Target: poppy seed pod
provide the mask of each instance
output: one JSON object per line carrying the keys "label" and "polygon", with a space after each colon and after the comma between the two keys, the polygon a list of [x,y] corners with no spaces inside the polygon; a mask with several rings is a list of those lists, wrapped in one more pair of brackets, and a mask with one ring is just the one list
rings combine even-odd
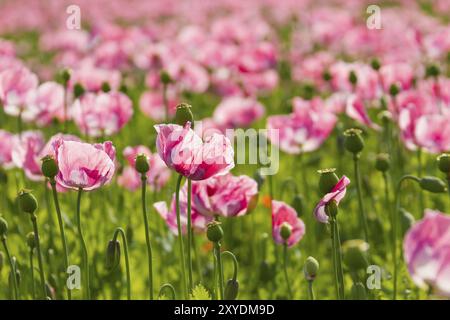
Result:
{"label": "poppy seed pod", "polygon": [[339,177],[335,174],[336,169],[334,168],[327,168],[329,169],[324,169],[317,171],[320,175],[319,182],[319,189],[320,191],[323,195],[329,193],[336,185],[339,181]]}
{"label": "poppy seed pod", "polygon": [[344,143],[346,150],[354,154],[358,154],[359,153],[363,150],[364,146],[364,141],[362,137],[362,130],[355,128],[351,128],[344,131],[345,140]]}
{"label": "poppy seed pod", "polygon": [[427,176],[420,179],[420,185],[422,189],[433,193],[442,193],[446,191],[446,184],[440,179],[436,177],[431,176]]}
{"label": "poppy seed pod", "polygon": [[36,210],[38,207],[38,203],[34,195],[28,190],[24,189],[19,192],[18,196],[18,200],[19,206],[23,212],[30,213],[28,214],[33,214]]}
{"label": "poppy seed pod", "polygon": [[188,104],[184,103],[180,103],[176,108],[175,121],[178,125],[184,126],[187,122],[191,122],[191,128],[193,128],[193,123],[194,119],[193,114],[191,110],[192,107]]}
{"label": "poppy seed pod", "polygon": [[319,268],[319,264],[317,260],[314,257],[310,256],[306,259],[304,267],[304,274],[307,281],[312,281],[316,278]]}
{"label": "poppy seed pod", "polygon": [[389,87],[389,91],[390,95],[394,97],[397,96],[400,91],[399,87],[395,84],[393,84]]}
{"label": "poppy seed pod", "polygon": [[331,73],[327,70],[328,71],[324,71],[322,75],[323,80],[328,82],[329,81],[333,78],[332,77]]}
{"label": "poppy seed pod", "polygon": [[111,87],[109,83],[107,82],[103,82],[101,86],[101,90],[106,93],[110,91],[111,91]]}
{"label": "poppy seed pod", "polygon": [[119,265],[121,252],[120,251],[120,242],[117,240],[110,240],[108,243],[106,254],[106,262],[105,264],[106,270],[111,271],[113,270]]}
{"label": "poppy seed pod", "polygon": [[343,260],[346,266],[352,271],[364,270],[368,265],[367,253],[369,249],[369,245],[365,241],[358,239],[353,240],[349,240],[343,243],[342,247],[343,253]]}
{"label": "poppy seed pod", "polygon": [[435,64],[433,64],[428,66],[427,65],[426,72],[426,77],[438,77],[440,75],[440,71],[439,67]]}
{"label": "poppy seed pod", "polygon": [[377,155],[375,165],[376,170],[377,170],[381,172],[385,172],[389,170],[390,166],[390,157],[388,154],[382,153]]}
{"label": "poppy seed pod", "polygon": [[136,171],[142,174],[144,174],[148,172],[150,168],[149,165],[148,157],[144,154],[138,154],[135,160],[135,167]]}
{"label": "poppy seed pod", "polygon": [[80,97],[85,93],[85,89],[84,88],[80,83],[76,83],[74,86],[73,91],[75,99],[79,98]]}
{"label": "poppy seed pod", "polygon": [[26,237],[26,240],[28,247],[32,250],[36,247],[35,234],[34,232],[29,232]]}
{"label": "poppy seed pod", "polygon": [[289,223],[285,222],[283,222],[280,229],[280,234],[283,240],[287,241],[288,240],[292,233],[292,227]]}
{"label": "poppy seed pod", "polygon": [[52,179],[57,175],[59,170],[58,165],[56,161],[53,156],[48,155],[43,158],[42,157],[41,170],[44,176],[50,179]]}
{"label": "poppy seed pod", "polygon": [[167,71],[163,70],[164,71],[161,71],[160,75],[160,79],[161,83],[165,84],[166,85],[171,83],[172,82],[172,78],[171,77]]}
{"label": "poppy seed pod", "polygon": [[351,72],[350,70],[349,77],[349,81],[352,85],[356,85],[358,81],[358,79],[356,73],[352,70]]}
{"label": "poppy seed pod", "polygon": [[207,237],[209,241],[216,243],[220,241],[223,237],[224,233],[223,234],[223,230],[220,224],[220,222],[214,221],[207,225]]}
{"label": "poppy seed pod", "polygon": [[366,300],[367,298],[366,290],[364,286],[361,282],[357,282],[352,285],[351,292],[351,296],[353,300]]}
{"label": "poppy seed pod", "polygon": [[224,299],[227,300],[236,300],[239,290],[239,284],[238,280],[234,279],[229,279],[226,284],[226,286],[224,290]]}
{"label": "poppy seed pod", "polygon": [[4,218],[0,217],[0,239],[5,239],[7,235],[8,229],[8,224],[6,220]]}
{"label": "poppy seed pod", "polygon": [[450,176],[450,154],[446,153],[439,155],[437,159],[438,165],[439,170],[444,173]]}
{"label": "poppy seed pod", "polygon": [[381,65],[379,60],[375,58],[373,60],[372,58],[371,65],[372,69],[376,70],[377,72],[380,69]]}

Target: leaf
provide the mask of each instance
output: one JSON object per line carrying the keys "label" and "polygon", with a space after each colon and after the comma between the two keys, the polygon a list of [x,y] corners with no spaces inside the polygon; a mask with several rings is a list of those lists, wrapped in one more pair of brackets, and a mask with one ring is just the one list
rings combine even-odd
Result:
{"label": "leaf", "polygon": [[211,298],[210,294],[206,288],[201,284],[198,284],[193,290],[191,296],[191,300],[211,300]]}

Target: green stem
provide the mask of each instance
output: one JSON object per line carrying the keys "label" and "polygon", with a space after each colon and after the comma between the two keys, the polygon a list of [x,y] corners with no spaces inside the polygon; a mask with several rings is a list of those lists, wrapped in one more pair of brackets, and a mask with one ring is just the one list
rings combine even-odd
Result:
{"label": "green stem", "polygon": [[339,231],[337,223],[336,217],[330,217],[329,222],[330,220],[331,234],[332,245],[333,257],[333,263],[335,271],[335,275],[337,294],[339,300],[344,300],[344,287],[343,276],[342,263],[340,245],[340,240]]}
{"label": "green stem", "polygon": [[[53,178],[50,182],[52,190],[53,198],[55,206],[55,210],[57,214],[57,216],[62,244],[64,257],[64,265],[65,271],[64,271],[66,274],[69,264],[68,251],[67,246],[67,242],[65,233],[64,224],[61,213],[58,197],[56,187],[56,182]],[[71,290],[66,285],[67,289],[67,292],[68,300],[71,300]]]}
{"label": "green stem", "polygon": [[149,285],[149,295],[151,301],[154,297],[153,294],[153,276],[152,249],[150,240],[149,229],[148,219],[147,215],[146,198],[146,190],[147,178],[145,173],[141,175],[142,186],[141,191],[142,189],[141,197],[142,205],[142,209],[144,224],[146,241],[147,251],[148,263]]}
{"label": "green stem", "polygon": [[164,83],[163,86],[163,100],[165,115],[165,122],[167,123],[169,120],[169,109],[167,95],[167,84]]}
{"label": "green stem", "polygon": [[[422,149],[419,147],[417,150],[417,157],[418,165],[417,174],[420,178],[422,175],[422,153]],[[424,194],[423,190],[421,189],[419,192],[420,213],[420,216],[422,216],[424,212],[425,205]]]}
{"label": "green stem", "polygon": [[291,288],[290,283],[288,276],[287,270],[288,258],[288,246],[285,242],[283,245],[283,267],[285,279],[287,285],[289,297],[292,301],[293,297],[293,293]]}
{"label": "green stem", "polygon": [[231,257],[233,262],[234,269],[233,274],[233,280],[235,280],[237,279],[238,267],[238,262],[235,255],[231,252],[229,251],[225,251],[221,253],[223,256],[226,255]]}
{"label": "green stem", "polygon": [[224,283],[223,271],[223,267],[221,257],[220,246],[221,246],[219,242],[215,242],[217,243],[214,243],[214,248],[215,254],[217,261],[218,274],[219,294],[219,299],[222,300],[224,299],[224,288],[223,281]]}
{"label": "green stem", "polygon": [[17,128],[19,136],[20,139],[22,136],[22,130],[23,132],[22,125],[22,108],[20,108],[20,109],[17,121]]}
{"label": "green stem", "polygon": [[192,232],[192,225],[191,206],[191,202],[192,186],[191,179],[187,179],[187,189],[188,187],[187,194],[187,237],[188,237],[187,241],[188,243],[187,248],[188,270],[188,289],[191,293],[193,286],[192,262],[191,255],[191,247],[193,235]]}
{"label": "green stem", "polygon": [[315,300],[315,296],[313,288],[313,280],[308,280],[308,294],[309,300]]}
{"label": "green stem", "polygon": [[39,268],[39,272],[41,284],[43,292],[43,298],[46,299],[47,295],[45,278],[44,271],[43,263],[42,254],[40,246],[39,233],[38,234],[37,218],[34,212],[31,216],[31,221],[32,221],[35,239],[36,248],[37,252]]}
{"label": "green stem", "polygon": [[131,278],[130,273],[129,258],[127,240],[126,235],[123,229],[119,227],[120,228],[116,228],[114,235],[113,240],[116,241],[119,234],[121,235],[124,246],[125,261],[126,267],[127,287],[127,299],[131,301]]}
{"label": "green stem", "polygon": [[36,298],[35,286],[34,275],[34,271],[33,254],[33,249],[30,249],[29,257],[30,261],[30,267],[31,279],[32,293],[32,297],[34,301]]}
{"label": "green stem", "polygon": [[364,203],[362,197],[362,193],[361,180],[359,164],[359,156],[358,154],[354,154],[354,170],[356,179],[357,189],[358,201],[360,216],[360,224],[361,224],[363,228],[365,241],[368,242],[368,227],[366,213],[364,207]]}
{"label": "green stem", "polygon": [[84,189],[80,188],[78,189],[77,206],[77,216],[76,214],[77,220],[77,225],[78,233],[80,240],[82,248],[84,266],[85,270],[85,287],[86,285],[85,294],[85,299],[90,301],[91,297],[90,291],[89,266],[89,260],[87,248],[85,240],[83,236],[81,224],[80,210],[81,206],[81,198],[83,190]]}
{"label": "green stem", "polygon": [[163,293],[164,289],[166,289],[166,288],[170,291],[172,296],[172,300],[176,300],[176,295],[174,287],[170,284],[166,283],[161,286],[158,296],[159,299]]}
{"label": "green stem", "polygon": [[15,300],[19,299],[19,294],[17,281],[16,274],[16,270],[11,257],[7,244],[6,239],[6,237],[4,237],[3,236],[2,241],[5,251],[8,261],[10,265],[11,272],[13,280],[14,290],[14,298]]}
{"label": "green stem", "polygon": [[180,203],[179,198],[181,183],[183,176],[179,175],[177,182],[176,189],[176,212],[177,218],[178,238],[179,246],[181,263],[182,281],[182,289],[184,290],[184,294],[186,301],[188,298],[188,290],[186,282],[186,281],[185,258],[183,244],[182,234],[182,230],[180,212]]}

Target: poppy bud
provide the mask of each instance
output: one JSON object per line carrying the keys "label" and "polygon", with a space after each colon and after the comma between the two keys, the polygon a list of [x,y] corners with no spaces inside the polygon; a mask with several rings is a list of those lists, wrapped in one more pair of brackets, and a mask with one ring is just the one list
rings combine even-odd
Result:
{"label": "poppy bud", "polygon": [[183,126],[189,121],[191,124],[191,128],[193,128],[193,123],[194,119],[193,114],[191,110],[192,107],[188,104],[184,103],[182,103],[177,106],[176,111],[175,118],[175,122],[179,125]]}
{"label": "poppy bud", "polygon": [[314,257],[310,256],[306,259],[304,267],[304,274],[307,281],[312,281],[315,279],[319,269],[319,264],[317,260]]}
{"label": "poppy bud", "polygon": [[76,83],[74,86],[73,91],[75,99],[79,98],[80,97],[85,93],[85,89],[84,88],[80,83]]}
{"label": "poppy bud", "polygon": [[106,256],[106,265],[105,263],[106,270],[111,271],[113,270],[119,265],[120,261],[120,254],[121,256],[120,249],[120,242],[117,240],[110,240],[107,247]]}
{"label": "poppy bud", "polygon": [[353,240],[349,240],[343,243],[342,247],[343,253],[343,260],[347,267],[352,271],[365,270],[368,265],[367,252],[369,249],[369,245],[365,241],[358,239]]}
{"label": "poppy bud", "polygon": [[357,282],[352,285],[351,292],[351,296],[353,300],[366,300],[367,298],[366,290],[364,286],[361,282]]}
{"label": "poppy bud", "polygon": [[160,75],[160,79],[161,83],[165,84],[166,85],[171,83],[172,82],[172,78],[171,77],[167,71],[163,70],[164,71],[161,71]]}
{"label": "poppy bud", "polygon": [[58,174],[59,170],[58,164],[54,158],[54,157],[48,155],[41,159],[42,163],[41,164],[41,170],[44,176],[50,179],[52,179]]}
{"label": "poppy bud", "polygon": [[224,292],[224,299],[227,300],[236,300],[239,290],[239,284],[238,280],[234,279],[229,279],[226,284],[226,286]]}
{"label": "poppy bud", "polygon": [[437,159],[438,165],[440,171],[447,174],[448,175],[450,175],[450,154],[446,153],[439,155]]}
{"label": "poppy bud", "polygon": [[[379,118],[383,124],[383,126],[387,126],[389,122],[392,118],[392,114],[389,111],[385,110],[381,112],[378,115]],[[384,102],[385,104],[385,100],[381,100]]]}
{"label": "poppy bud", "polygon": [[293,199],[291,205],[295,210],[297,212],[297,216],[300,217],[302,215],[303,211],[303,199],[301,195],[297,194],[295,194]]}
{"label": "poppy bud", "polygon": [[440,179],[436,177],[431,176],[427,176],[420,179],[420,185],[423,190],[426,190],[433,193],[441,193],[446,191],[446,186],[444,182]]}
{"label": "poppy bud", "polygon": [[382,153],[380,154],[378,154],[376,158],[375,167],[378,171],[383,172],[385,172],[389,170],[390,166],[390,158],[388,154]]}
{"label": "poppy bud", "polygon": [[280,229],[280,234],[283,240],[287,241],[288,240],[292,233],[292,227],[289,223],[285,222],[283,222]]}
{"label": "poppy bud", "polygon": [[126,84],[121,84],[119,88],[119,91],[126,95],[128,94],[128,88]]}
{"label": "poppy bud", "polygon": [[4,218],[0,217],[0,239],[5,239],[7,235],[8,229],[8,224],[6,220]]}
{"label": "poppy bud", "polygon": [[209,241],[217,243],[223,238],[224,232],[223,234],[223,230],[220,224],[220,222],[214,221],[207,225],[207,237]]}
{"label": "poppy bud", "polygon": [[142,174],[144,174],[148,172],[150,168],[149,169],[149,164],[148,157],[144,154],[138,154],[135,160],[135,167],[136,171]]}
{"label": "poppy bud", "polygon": [[439,68],[436,64],[432,64],[432,65],[427,66],[426,71],[426,77],[438,77],[440,73],[440,69]]}
{"label": "poppy bud", "polygon": [[397,96],[400,91],[399,87],[395,84],[393,84],[389,87],[389,91],[390,95],[394,97]]}
{"label": "poppy bud", "polygon": [[328,71],[323,72],[322,76],[323,80],[328,82],[329,81],[333,78],[332,77],[331,73],[327,70]]}
{"label": "poppy bud", "polygon": [[330,200],[325,206],[325,213],[330,217],[336,217],[338,213],[338,209],[337,202],[334,200]]}
{"label": "poppy bud", "polygon": [[19,206],[23,212],[30,213],[28,214],[33,214],[36,210],[38,208],[38,204],[36,199],[33,194],[28,190],[24,189],[19,192],[18,196],[18,200]]}
{"label": "poppy bud", "polygon": [[319,182],[319,189],[320,191],[323,195],[329,193],[336,185],[339,181],[339,179],[335,172],[336,168],[327,168],[329,169],[324,169],[317,171],[320,175]]}
{"label": "poppy bud", "polygon": [[358,154],[359,153],[363,150],[364,146],[364,141],[362,137],[362,130],[354,128],[350,129],[346,129],[344,133],[345,139],[344,145],[345,143],[345,148],[350,152],[354,154]]}
{"label": "poppy bud", "polygon": [[109,83],[107,82],[103,82],[101,86],[101,90],[106,93],[110,91],[111,91],[111,87]]}
{"label": "poppy bud", "polygon": [[27,239],[27,243],[28,247],[32,250],[36,247],[35,237],[35,233],[33,232],[29,232],[26,237]]}
{"label": "poppy bud", "polygon": [[62,81],[63,85],[66,87],[69,81],[71,76],[70,71],[69,69],[63,69],[61,72],[60,76]]}
{"label": "poppy bud", "polygon": [[414,217],[411,213],[407,211],[403,208],[401,208],[400,211],[401,226],[402,230],[402,234],[405,234],[412,226],[415,222],[415,218]]}
{"label": "poppy bud", "polygon": [[381,65],[379,60],[375,58],[373,60],[372,58],[371,65],[372,69],[376,70],[377,72],[380,69]]}
{"label": "poppy bud", "polygon": [[356,73],[352,70],[351,72],[350,70],[349,77],[349,81],[352,85],[356,85],[358,81],[358,79]]}

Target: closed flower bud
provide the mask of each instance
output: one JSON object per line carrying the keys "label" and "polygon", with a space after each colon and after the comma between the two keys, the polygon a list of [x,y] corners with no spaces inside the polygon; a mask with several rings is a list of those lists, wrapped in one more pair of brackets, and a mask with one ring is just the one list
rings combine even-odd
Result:
{"label": "closed flower bud", "polygon": [[109,83],[107,82],[103,82],[101,86],[101,90],[106,93],[110,91],[111,91],[111,87]]}
{"label": "closed flower bud", "polygon": [[345,142],[344,142],[346,150],[354,154],[358,154],[359,153],[363,150],[364,146],[364,141],[362,137],[362,130],[354,128],[350,129],[347,129],[344,133],[345,138]]}
{"label": "closed flower bud", "polygon": [[373,58],[371,62],[371,66],[374,70],[378,71],[380,69],[381,65],[379,60],[375,58],[374,59]]}
{"label": "closed flower bud", "polygon": [[399,87],[395,84],[393,84],[389,87],[389,91],[390,95],[394,97],[397,96],[400,91]]}
{"label": "closed flower bud", "polygon": [[292,227],[289,223],[285,222],[283,222],[280,229],[280,234],[283,240],[287,241],[288,240],[292,233]]}
{"label": "closed flower bud", "polygon": [[366,300],[367,298],[366,289],[362,283],[360,282],[358,282],[353,284],[351,290],[351,294],[352,300]]}
{"label": "closed flower bud", "polygon": [[121,252],[120,251],[120,242],[116,240],[110,240],[107,247],[106,256],[106,262],[105,264],[106,270],[111,271],[113,270],[119,265],[120,261]]}
{"label": "closed flower bud", "polygon": [[239,284],[238,280],[234,279],[229,279],[226,284],[224,291],[224,299],[227,300],[236,300],[239,290]]}
{"label": "closed flower bud", "polygon": [[306,259],[304,267],[304,274],[307,281],[312,281],[315,279],[319,269],[319,264],[317,260],[314,257],[310,256]]}
{"label": "closed flower bud", "polygon": [[383,172],[385,172],[389,170],[390,166],[390,158],[388,154],[382,153],[380,154],[378,154],[376,158],[375,167],[378,171]]}
{"label": "closed flower bud", "polygon": [[171,83],[172,81],[171,77],[167,71],[163,70],[164,71],[161,71],[160,75],[160,79],[161,83],[165,84],[166,85]]}
{"label": "closed flower bud", "polygon": [[327,70],[328,71],[323,72],[322,76],[323,80],[327,81],[327,82],[331,80],[332,78],[332,77],[331,73]]}
{"label": "closed flower bud", "polygon": [[[381,112],[378,115],[379,118],[383,124],[383,126],[387,126],[391,120],[392,119],[392,115],[389,111],[385,110]],[[385,100],[382,99],[383,102],[386,103]]]}
{"label": "closed flower bud", "polygon": [[6,220],[4,218],[0,217],[0,239],[2,239],[6,238],[8,230],[8,224]]}
{"label": "closed flower bud", "polygon": [[62,84],[66,87],[69,81],[71,76],[70,71],[69,69],[63,69],[61,72],[60,76],[61,78]]}
{"label": "closed flower bud", "polygon": [[28,214],[33,214],[36,210],[38,208],[38,204],[36,199],[33,194],[28,190],[24,189],[19,192],[18,196],[18,200],[19,206],[23,212],[30,213]]}
{"label": "closed flower bud", "polygon": [[317,171],[320,175],[319,182],[319,189],[323,196],[324,195],[330,192],[336,185],[339,181],[339,177],[337,176],[335,172],[336,168],[330,168],[328,169],[324,169]]}
{"label": "closed flower bud", "polygon": [[343,253],[343,260],[346,266],[352,271],[365,270],[368,265],[367,253],[369,249],[369,245],[365,241],[358,239],[353,240],[349,240],[343,243],[342,247]]}
{"label": "closed flower bud", "polygon": [[426,77],[438,77],[440,75],[440,71],[439,67],[435,64],[433,64],[428,66],[427,65],[426,72]]}
{"label": "closed flower bud", "polygon": [[436,177],[431,176],[427,176],[420,179],[420,185],[422,189],[433,193],[441,193],[446,191],[446,186],[444,182],[440,179]]}
{"label": "closed flower bud", "polygon": [[349,81],[352,85],[356,85],[358,81],[358,79],[356,73],[352,70],[351,72],[350,70],[349,77]]}
{"label": "closed flower bud", "polygon": [[36,247],[35,237],[35,233],[33,232],[29,232],[26,237],[27,239],[27,243],[28,247],[32,250]]}
{"label": "closed flower bud", "polygon": [[191,110],[192,107],[188,104],[184,103],[182,103],[177,106],[176,111],[175,118],[175,122],[179,125],[183,126],[188,122],[192,123],[191,124],[191,128],[193,128],[194,123],[194,119],[193,114]]}
{"label": "closed flower bud", "polygon": [[223,237],[224,233],[223,234],[223,230],[219,222],[216,221],[210,222],[207,227],[207,238],[212,242],[218,243]]}
{"label": "closed flower bud", "polygon": [[73,91],[75,99],[79,98],[80,97],[85,93],[85,89],[84,88],[80,83],[76,83],[74,86]]}
{"label": "closed flower bud", "polygon": [[295,210],[297,212],[297,216],[300,217],[303,213],[303,199],[301,195],[297,194],[295,194],[293,199],[291,205]]}
{"label": "closed flower bud", "polygon": [[119,91],[126,95],[128,94],[128,89],[127,85],[122,83],[119,88]]}
{"label": "closed flower bud", "polygon": [[44,176],[50,179],[52,179],[58,174],[59,170],[58,165],[55,159],[51,156],[46,156],[40,161],[42,161],[41,166],[41,170]]}
{"label": "closed flower bud", "polygon": [[136,171],[142,174],[144,174],[148,172],[150,168],[149,169],[149,164],[148,157],[144,154],[138,154],[135,160],[135,167]]}
{"label": "closed flower bud", "polygon": [[450,176],[450,154],[446,153],[444,153],[437,157],[438,166],[439,170],[444,173]]}
{"label": "closed flower bud", "polygon": [[403,236],[412,226],[413,226],[415,222],[415,218],[414,217],[411,213],[407,211],[403,208],[401,208],[400,211],[401,227]]}

